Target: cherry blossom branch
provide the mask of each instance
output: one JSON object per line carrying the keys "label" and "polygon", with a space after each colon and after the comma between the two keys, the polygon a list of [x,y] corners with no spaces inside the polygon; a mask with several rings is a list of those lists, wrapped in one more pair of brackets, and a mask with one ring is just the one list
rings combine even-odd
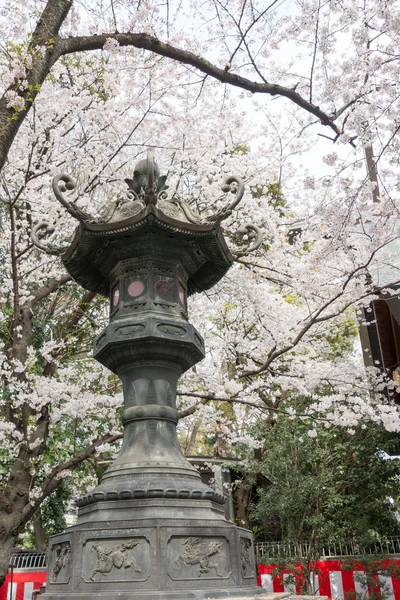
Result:
{"label": "cherry blossom branch", "polygon": [[85,460],[94,454],[101,445],[108,443],[112,443],[122,438],[122,434],[113,434],[107,433],[87,447],[79,452],[71,459],[54,467],[41,486],[41,494],[30,504],[24,507],[23,514],[23,519],[26,523],[31,517],[37,508],[43,501],[46,498],[60,485],[62,478],[56,477],[65,471],[73,471]]}
{"label": "cherry blossom branch", "polygon": [[14,320],[15,324],[19,314],[19,293],[18,272],[16,245],[16,231],[15,212],[14,207],[10,204],[9,208],[9,212],[11,229],[10,250],[11,258],[11,274],[13,289],[13,298]]}
{"label": "cherry blossom branch", "polygon": [[292,88],[288,88],[280,85],[267,82],[260,83],[222,69],[203,58],[193,53],[162,42],[157,38],[145,33],[107,33],[100,35],[80,36],[57,40],[56,49],[60,56],[76,52],[102,49],[108,39],[115,39],[122,46],[131,46],[142,49],[148,50],[164,57],[189,65],[223,83],[255,93],[286,97],[294,103],[319,119],[322,124],[332,129],[338,137],[342,132],[330,116],[313,103],[306,100]]}
{"label": "cherry blossom branch", "polygon": [[318,6],[317,11],[314,41],[312,60],[310,75],[310,82],[309,99],[312,103],[313,85],[313,77],[315,66],[317,52],[319,29],[319,16],[321,8],[320,2],[318,2]]}
{"label": "cherry blossom branch", "polygon": [[[271,411],[283,414],[290,416],[294,416],[292,412],[278,408],[266,403],[262,400],[266,407],[246,400],[239,399],[237,393],[227,398],[219,398],[214,393],[204,394],[193,392],[185,392],[179,393],[178,391],[177,396],[200,398],[201,402],[179,413],[179,419],[195,413],[200,407],[212,401],[240,404],[254,408],[263,412],[267,412]],[[332,421],[329,419],[306,413],[300,413],[296,412],[296,416],[308,418],[320,421]]]}
{"label": "cherry blossom branch", "polygon": [[[122,46],[130,46],[143,49],[190,66],[224,84],[230,85],[254,93],[285,97],[307,112],[315,116],[322,124],[334,131],[336,138],[342,134],[342,130],[334,122],[338,115],[329,115],[318,106],[302,97],[295,89],[268,82],[260,72],[261,83],[231,72],[227,69],[221,69],[204,58],[192,52],[162,42],[154,36],[144,33],[115,33],[87,36],[79,36],[63,39],[59,35],[59,30],[72,5],[72,0],[48,0],[44,10],[32,36],[29,48],[34,58],[32,67],[27,74],[27,87],[25,91],[20,89],[20,82],[16,79],[8,88],[0,99],[0,171],[5,164],[9,150],[18,131],[40,91],[41,86],[50,72],[52,67],[61,56],[77,52],[97,50],[102,50],[108,39],[114,39]],[[24,105],[22,109],[16,109],[10,102],[10,94],[19,97]],[[44,52],[37,53],[37,48],[45,48]]]}
{"label": "cherry blossom branch", "polygon": [[179,413],[179,418],[190,415],[197,411],[199,407],[208,403],[212,401],[219,402],[225,402],[241,404],[252,407],[258,409],[262,411],[265,410],[263,406],[244,400],[238,399],[236,394],[228,398],[219,398],[212,393],[207,394],[203,394],[194,392],[186,392],[188,393],[177,394],[187,397],[200,398],[202,401],[194,406]]}
{"label": "cherry blossom branch", "polygon": [[[314,314],[299,332],[293,340],[293,341],[278,350],[274,348],[269,352],[267,359],[259,368],[245,371],[240,374],[240,378],[246,378],[258,375],[267,370],[271,363],[280,356],[292,350],[302,339],[314,324],[327,320],[342,313],[361,298],[358,298],[346,304],[334,314],[321,316],[324,311],[338,300],[345,292],[349,284],[359,272],[367,270],[375,255],[375,253],[388,243],[386,242],[372,252],[366,263],[355,268],[348,276],[344,282],[340,291],[324,303]],[[362,296],[362,298],[368,297],[376,291],[372,291]]]}
{"label": "cherry blossom branch", "polygon": [[[25,90],[20,90],[20,82],[17,78],[7,89],[0,100],[0,172],[6,162],[8,153],[16,135],[25,119],[52,67],[60,56],[55,50],[56,41],[60,29],[73,4],[73,0],[48,0],[30,40],[28,50],[33,58],[32,67],[27,74],[26,81],[26,86]],[[10,101],[10,95],[18,96],[23,102],[23,107],[17,109]]]}
{"label": "cherry blossom branch", "polygon": [[242,30],[241,23],[243,16],[246,2],[243,3],[239,20],[237,21],[232,14],[228,11],[227,6],[223,5],[219,0],[217,2],[221,9],[225,11],[233,21],[238,30],[240,36],[240,40],[236,48],[231,55],[228,64],[224,70],[230,70],[234,57],[239,50],[243,41],[250,61],[257,74],[266,84],[267,82],[258,67],[247,43],[246,38],[250,31],[265,14],[276,4],[278,0],[273,0],[271,4],[262,11],[260,12],[258,16],[254,18],[250,24],[244,32]]}
{"label": "cherry blossom branch", "polygon": [[181,393],[177,392],[177,396],[185,396],[197,398],[201,398],[201,401],[195,405],[179,412],[177,417],[180,419],[195,413],[200,407],[207,404],[215,398],[215,394],[211,392],[207,394],[189,393]]}

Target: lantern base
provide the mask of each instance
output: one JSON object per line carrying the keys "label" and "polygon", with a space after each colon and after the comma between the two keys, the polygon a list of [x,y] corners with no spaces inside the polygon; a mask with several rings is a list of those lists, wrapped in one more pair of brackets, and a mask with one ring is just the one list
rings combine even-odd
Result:
{"label": "lantern base", "polygon": [[224,598],[244,598],[265,597],[265,590],[256,586],[256,569],[251,532],[225,520],[222,505],[208,500],[146,498],[133,500],[105,501],[94,503],[79,510],[78,523],[61,534],[52,537],[50,543],[47,585],[43,600],[79,600],[95,598],[99,600],[178,600]]}
{"label": "lantern base", "polygon": [[231,598],[237,600],[281,600],[290,596],[290,593],[276,593],[266,592],[261,588],[256,586],[250,590],[240,589],[233,592],[225,590],[215,590],[211,592],[202,590],[194,590],[182,593],[181,590],[166,592],[137,592],[135,591],[122,593],[118,592],[110,593],[103,595],[95,593],[82,595],[78,594],[65,596],[62,592],[56,593],[46,594],[40,597],[41,600],[63,600],[66,598],[76,600],[91,600],[103,598],[107,598],[107,600],[203,600],[214,600],[227,599]]}

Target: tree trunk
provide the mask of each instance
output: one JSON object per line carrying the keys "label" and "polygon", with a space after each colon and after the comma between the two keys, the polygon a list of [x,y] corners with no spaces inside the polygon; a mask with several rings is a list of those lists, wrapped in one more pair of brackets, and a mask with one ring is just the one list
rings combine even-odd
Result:
{"label": "tree trunk", "polygon": [[9,570],[10,555],[15,544],[18,536],[23,526],[31,515],[30,509],[29,494],[22,493],[21,486],[15,481],[16,486],[13,490],[13,493],[9,493],[6,498],[4,494],[0,497],[0,587]]}
{"label": "tree trunk", "polygon": [[238,525],[245,528],[250,529],[247,511],[250,497],[250,489],[246,487],[241,487],[236,490],[235,494],[237,505],[237,515],[236,520]]}
{"label": "tree trunk", "polygon": [[201,424],[201,419],[197,419],[192,430],[188,443],[185,450],[185,455],[190,457],[193,453],[195,446],[198,432],[200,428]]}
{"label": "tree trunk", "polygon": [[[6,162],[8,153],[16,135],[28,112],[33,104],[40,89],[52,67],[59,57],[55,49],[59,30],[72,5],[72,0],[48,0],[34,31],[28,50],[33,58],[32,67],[27,73],[26,79],[28,87],[22,92],[20,88],[20,81],[15,79],[0,100],[0,124],[1,128],[0,139],[0,172]],[[8,92],[15,92],[24,99],[25,103],[24,109],[16,109],[9,105]],[[43,54],[37,51],[38,47],[46,48]]]}
{"label": "tree trunk", "polygon": [[29,470],[29,463],[27,459],[26,453],[22,447],[11,471],[4,492],[0,493],[0,583],[8,573],[9,555],[22,528],[32,515],[34,509],[30,503],[29,493],[31,485],[31,476]]}
{"label": "tree trunk", "polygon": [[0,589],[4,582],[5,578],[9,570],[10,555],[14,546],[15,541],[14,538],[10,537],[3,539],[3,533],[2,526],[0,520],[0,537],[1,541],[0,546]]}
{"label": "tree trunk", "polygon": [[46,552],[47,550],[47,546],[45,538],[45,533],[43,528],[38,521],[39,520],[35,517],[33,520],[34,537],[36,549],[40,552]]}

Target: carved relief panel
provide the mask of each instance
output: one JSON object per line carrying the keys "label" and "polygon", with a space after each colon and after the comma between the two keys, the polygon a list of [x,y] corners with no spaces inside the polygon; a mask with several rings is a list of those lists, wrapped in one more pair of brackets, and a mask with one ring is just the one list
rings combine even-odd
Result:
{"label": "carved relief panel", "polygon": [[254,556],[253,545],[250,539],[240,537],[240,555],[241,573],[243,578],[255,578],[255,560]]}
{"label": "carved relief panel", "polygon": [[171,579],[176,580],[207,579],[224,579],[229,577],[231,573],[229,546],[228,540],[224,537],[220,536],[216,537],[202,536],[171,536],[167,545],[168,566],[167,571]]}
{"label": "carved relief panel", "polygon": [[49,575],[49,580],[51,584],[65,584],[69,583],[72,574],[71,557],[71,541],[65,541],[52,544],[49,557],[49,565],[48,569]]}
{"label": "carved relief panel", "polygon": [[145,536],[140,537],[117,539],[88,539],[84,545],[81,577],[86,583],[95,582],[104,582],[145,581],[150,577],[151,569],[150,542]]}

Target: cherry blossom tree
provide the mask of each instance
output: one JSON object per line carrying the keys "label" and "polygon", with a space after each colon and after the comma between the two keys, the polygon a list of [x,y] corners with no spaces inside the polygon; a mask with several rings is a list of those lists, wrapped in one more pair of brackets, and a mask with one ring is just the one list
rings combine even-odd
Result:
{"label": "cherry blossom tree", "polygon": [[[398,173],[398,68],[399,6],[390,0],[379,6],[368,0],[358,7],[347,1],[260,2],[244,0],[156,4],[150,1],[111,0],[107,7],[96,0],[77,2],[70,0],[11,0],[0,12],[1,26],[0,67],[1,271],[1,378],[0,578],[5,574],[13,541],[46,497],[89,456],[107,449],[121,437],[118,416],[121,397],[119,384],[89,357],[91,339],[107,320],[104,302],[74,285],[58,260],[40,253],[31,245],[30,230],[44,217],[55,224],[57,244],[66,245],[75,225],[53,199],[50,188],[52,176],[64,170],[77,180],[77,206],[96,215],[123,187],[144,147],[156,147],[161,167],[169,174],[170,193],[184,194],[200,212],[224,203],[219,185],[227,174],[240,173],[248,188],[242,204],[225,222],[228,239],[237,261],[227,277],[207,295],[192,299],[192,317],[207,339],[208,357],[181,381],[181,417],[197,414],[204,422],[214,422],[221,402],[234,405],[240,427],[219,418],[227,439],[255,445],[244,424],[285,410],[284,396],[300,394],[313,398],[303,418],[320,419],[352,429],[362,418],[382,421],[388,430],[399,430],[399,412],[382,392],[395,384],[374,368],[366,373],[357,354],[332,354],[332,340],[340,334],[357,307],[368,306],[372,295],[391,291],[382,285],[371,285],[371,273],[396,260],[387,244],[397,239]],[[264,233],[264,244],[253,256],[247,256],[236,232],[238,222],[255,223]],[[379,198],[363,168],[363,147],[373,148],[372,164],[379,172]],[[316,165],[308,158],[317,142],[321,152]],[[287,199],[276,204],[276,191]]]}

